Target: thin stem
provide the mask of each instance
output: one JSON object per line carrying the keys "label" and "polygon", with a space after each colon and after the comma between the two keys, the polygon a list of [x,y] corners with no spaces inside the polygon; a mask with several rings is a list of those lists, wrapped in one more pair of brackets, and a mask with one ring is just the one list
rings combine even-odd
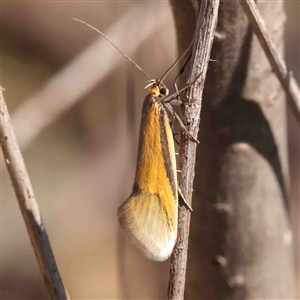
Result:
{"label": "thin stem", "polygon": [[239,0],[242,7],[247,17],[249,22],[261,45],[274,71],[287,95],[288,103],[295,117],[300,125],[300,90],[298,85],[292,74],[293,73],[288,72],[286,65],[284,61],[277,52],[273,42],[271,39],[265,23],[258,10],[256,5],[254,1],[246,0]]}
{"label": "thin stem", "polygon": [[[201,7],[197,22],[195,41],[191,63],[191,70],[186,84],[192,83],[191,87],[188,91],[183,103],[183,120],[190,134],[197,137],[200,121],[200,117],[203,89],[211,51],[218,16],[219,0],[202,0]],[[184,294],[188,245],[189,229],[191,213],[184,205],[179,208],[179,215],[178,234],[177,241],[171,259],[169,284],[168,293],[168,299],[184,299]],[[180,186],[187,202],[191,207],[194,176],[195,172],[196,143],[189,138],[186,134],[182,134],[180,152],[180,164],[179,168],[182,170],[180,182]]]}
{"label": "thin stem", "polygon": [[34,250],[37,260],[41,270],[44,281],[51,299],[60,300],[69,299],[67,292],[64,286],[58,270],[43,222],[30,180],[26,168],[24,161],[17,142],[3,95],[3,90],[0,86],[0,140],[5,162],[10,175],[15,192]]}

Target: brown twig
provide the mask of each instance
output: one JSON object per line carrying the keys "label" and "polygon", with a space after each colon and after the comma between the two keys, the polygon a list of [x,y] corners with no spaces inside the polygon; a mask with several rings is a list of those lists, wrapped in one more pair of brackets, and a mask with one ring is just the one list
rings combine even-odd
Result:
{"label": "brown twig", "polygon": [[300,91],[296,81],[291,73],[287,69],[285,63],[276,50],[273,42],[271,39],[264,21],[259,12],[254,1],[248,0],[239,0],[242,7],[251,25],[253,30],[257,37],[272,67],[281,84],[287,95],[288,103],[295,117],[300,125]]}
{"label": "brown twig", "polygon": [[68,299],[68,295],[65,289],[58,270],[41,216],[39,210],[25,165],[22,155],[18,146],[5,101],[3,95],[3,90],[0,86],[0,141],[4,157],[19,204],[34,250],[38,262],[48,291],[51,298],[59,300]]}
{"label": "brown twig", "polygon": [[[197,76],[201,75],[192,86],[187,93],[183,109],[183,121],[187,126],[188,130],[193,136],[197,136],[199,128],[203,89],[211,51],[218,16],[219,0],[203,0],[197,22],[196,33],[196,37],[192,56],[191,71],[187,83],[192,82]],[[184,206],[179,208],[179,220],[177,241],[171,259],[170,273],[168,293],[168,299],[184,299],[184,294],[185,280],[187,259],[188,241],[190,221],[190,211]],[[180,158],[180,168],[182,171],[180,182],[181,189],[188,203],[191,205],[193,187],[196,151],[196,145],[187,135],[183,134],[181,139]]]}

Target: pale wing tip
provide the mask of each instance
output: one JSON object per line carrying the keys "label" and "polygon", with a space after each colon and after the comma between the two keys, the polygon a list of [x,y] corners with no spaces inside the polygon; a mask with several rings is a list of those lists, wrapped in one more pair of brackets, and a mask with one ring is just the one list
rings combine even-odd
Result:
{"label": "pale wing tip", "polygon": [[168,259],[171,255],[176,242],[177,234],[177,230],[170,230],[169,235],[156,234],[154,238],[151,236],[151,232],[149,230],[145,230],[142,226],[138,228],[130,226],[128,221],[124,215],[123,210],[122,212],[123,207],[121,206],[118,210],[118,220],[122,230],[129,239],[148,259],[159,262],[162,262]]}
{"label": "pale wing tip", "polygon": [[172,233],[169,237],[167,241],[160,245],[156,245],[155,249],[150,249],[150,248],[142,250],[143,249],[141,249],[144,255],[151,260],[159,262],[162,262],[168,259],[171,255],[173,251],[176,241],[176,237],[178,236],[174,233]]}

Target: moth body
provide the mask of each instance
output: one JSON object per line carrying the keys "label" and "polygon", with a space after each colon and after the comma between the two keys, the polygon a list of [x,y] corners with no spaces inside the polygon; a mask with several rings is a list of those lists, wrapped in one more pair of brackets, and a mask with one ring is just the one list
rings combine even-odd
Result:
{"label": "moth body", "polygon": [[178,208],[178,197],[176,163],[174,144],[172,132],[169,119],[161,98],[157,94],[157,90],[150,89],[151,93],[145,98],[142,111],[142,116],[140,128],[139,147],[135,179],[132,193],[129,197],[118,209],[118,217],[121,228],[134,245],[141,250],[144,255],[150,259],[156,261],[165,261],[171,254],[175,244],[177,236]]}

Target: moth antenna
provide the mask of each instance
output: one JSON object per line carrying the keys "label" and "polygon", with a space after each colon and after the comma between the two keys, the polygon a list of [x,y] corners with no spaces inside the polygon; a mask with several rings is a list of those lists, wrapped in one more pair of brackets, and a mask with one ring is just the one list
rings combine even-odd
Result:
{"label": "moth antenna", "polygon": [[135,62],[126,54],[113,43],[105,34],[98,29],[87,23],[79,19],[73,17],[72,19],[83,24],[92,29],[98,33],[103,37],[117,50],[134,65],[138,68],[143,75],[149,80],[151,80],[151,79],[143,70],[139,65]]}
{"label": "moth antenna", "polygon": [[178,59],[176,59],[176,60],[167,70],[163,75],[159,81],[159,85],[162,82],[173,68],[186,54],[190,49],[193,44],[194,40],[194,36],[191,42],[188,47]]}

